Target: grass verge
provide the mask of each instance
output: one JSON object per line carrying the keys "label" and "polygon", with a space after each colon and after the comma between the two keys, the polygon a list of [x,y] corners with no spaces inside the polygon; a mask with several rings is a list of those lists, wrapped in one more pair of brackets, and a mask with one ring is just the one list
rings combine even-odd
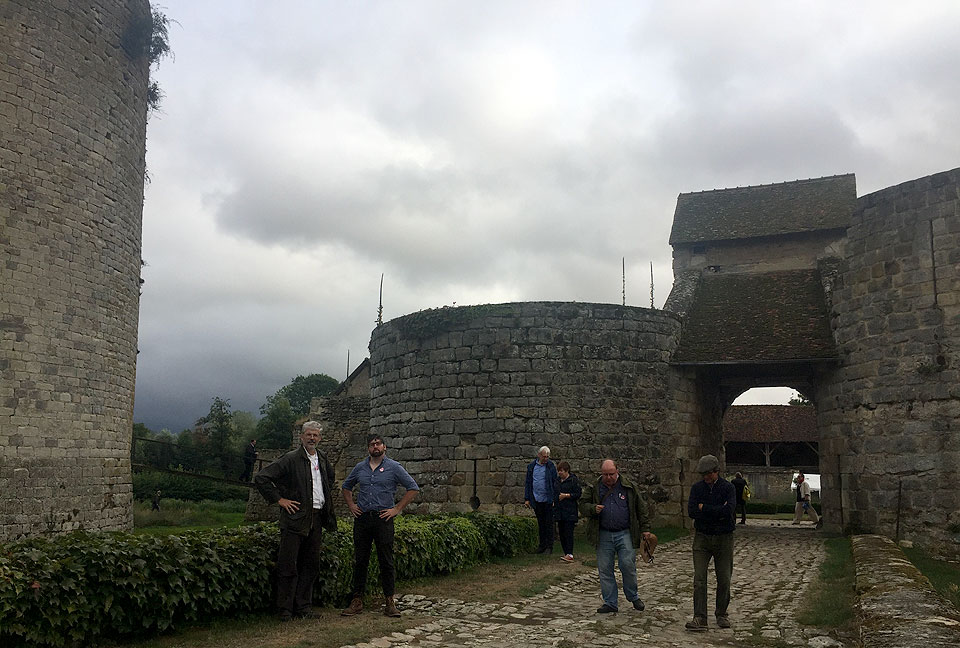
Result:
{"label": "grass verge", "polygon": [[214,501],[206,500],[198,502],[170,499],[161,500],[160,511],[151,510],[150,502],[133,502],[134,533],[171,534],[193,529],[229,527],[242,525],[247,502],[243,500]]}
{"label": "grass verge", "polygon": [[856,598],[855,583],[855,569],[849,537],[838,537],[825,540],[825,559],[821,565],[817,581],[810,585],[811,594],[804,597],[804,606],[797,615],[797,621],[803,625],[842,630],[848,629],[854,622],[854,606]]}
{"label": "grass verge", "polygon": [[915,547],[913,548],[903,548],[904,553],[919,570],[928,578],[935,589],[960,610],[960,564],[937,559],[932,557],[922,549]]}

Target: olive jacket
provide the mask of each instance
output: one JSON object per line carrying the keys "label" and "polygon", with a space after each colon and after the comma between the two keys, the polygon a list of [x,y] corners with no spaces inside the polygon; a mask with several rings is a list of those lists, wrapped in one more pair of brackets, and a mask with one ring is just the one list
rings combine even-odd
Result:
{"label": "olive jacket", "polygon": [[[630,515],[630,527],[631,539],[634,547],[639,548],[642,542],[642,533],[650,530],[647,508],[643,498],[638,490],[622,472],[620,478],[620,484],[627,493],[628,507]],[[588,486],[584,486],[582,495],[580,499],[580,513],[587,521],[587,538],[592,544],[596,545],[599,532],[599,515],[596,511],[595,506],[601,503],[599,495],[601,483],[599,478],[595,484]]]}
{"label": "olive jacket", "polygon": [[[256,474],[254,482],[258,490],[268,503],[275,504],[281,498],[291,499],[300,503],[298,511],[291,515],[281,508],[279,524],[281,530],[286,530],[304,536],[309,534],[312,514],[313,485],[311,472],[311,463],[303,446],[299,446],[265,467]],[[325,455],[318,450],[319,461],[324,499],[321,518],[323,527],[330,531],[335,531],[337,527],[333,504],[332,485],[335,478],[334,470]]]}

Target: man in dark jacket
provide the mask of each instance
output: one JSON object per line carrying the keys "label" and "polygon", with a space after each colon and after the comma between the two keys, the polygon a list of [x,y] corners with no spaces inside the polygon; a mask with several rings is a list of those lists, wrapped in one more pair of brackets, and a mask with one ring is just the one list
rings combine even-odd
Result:
{"label": "man in dark jacket", "polygon": [[277,598],[278,616],[282,621],[313,616],[311,609],[313,589],[319,573],[319,553],[323,527],[335,532],[336,526],[331,489],[335,475],[332,467],[323,453],[316,449],[321,438],[322,426],[318,421],[309,421],[303,424],[300,436],[301,445],[265,467],[253,478],[256,486],[263,497],[271,504],[276,503],[281,507],[279,524],[281,536],[277,567]]}
{"label": "man in dark jacket", "polygon": [[533,508],[538,522],[539,544],[538,553],[552,553],[554,538],[554,528],[553,509],[555,497],[555,486],[557,479],[557,470],[554,464],[550,459],[550,449],[546,446],[542,446],[538,452],[537,458],[527,466],[525,481],[525,498],[524,505],[529,508]]}
{"label": "man in dark jacket", "polygon": [[697,471],[704,477],[691,487],[688,503],[688,516],[694,520],[695,532],[693,543],[694,575],[694,619],[684,624],[688,630],[701,632],[707,630],[707,568],[713,557],[717,581],[715,614],[718,627],[723,628],[731,627],[727,612],[730,599],[730,589],[733,567],[736,491],[732,484],[719,476],[719,461],[714,455],[704,455],[698,462]]}
{"label": "man in dark jacket", "polygon": [[614,558],[619,562],[625,596],[637,611],[642,611],[645,606],[639,596],[635,561],[636,551],[644,539],[651,537],[646,506],[638,490],[619,470],[612,459],[605,459],[601,465],[601,476],[596,485],[584,491],[580,506],[581,514],[588,519],[587,535],[590,541],[595,544],[603,605],[597,610],[598,614],[618,612],[618,595],[614,569]]}

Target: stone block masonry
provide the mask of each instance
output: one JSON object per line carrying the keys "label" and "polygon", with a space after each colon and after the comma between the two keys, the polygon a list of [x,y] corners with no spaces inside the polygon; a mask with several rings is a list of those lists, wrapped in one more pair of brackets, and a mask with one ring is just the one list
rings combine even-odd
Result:
{"label": "stone block masonry", "polygon": [[146,55],[129,55],[131,28],[151,16],[147,0],[5,0],[0,6],[0,540],[79,529],[120,529],[132,526],[130,449],[137,338],[148,65]]}
{"label": "stone block masonry", "polygon": [[847,252],[838,286],[833,295],[834,334],[843,360],[841,368],[825,382],[817,399],[820,431],[821,472],[825,475],[824,505],[847,532],[873,532],[916,541],[941,554],[960,555],[960,497],[955,486],[960,476],[960,175],[960,168],[905,183],[861,197],[847,233]]}
{"label": "stone block masonry", "polygon": [[481,510],[514,513],[523,505],[525,467],[542,444],[550,446],[554,460],[567,459],[584,482],[595,481],[602,457],[617,458],[622,470],[647,486],[651,502],[680,494],[675,448],[680,444],[674,420],[673,377],[667,364],[680,326],[679,318],[662,311],[603,304],[533,302],[430,310],[395,319],[375,329],[371,341],[370,429],[384,436],[394,456],[420,481],[419,511],[468,510],[475,490]]}

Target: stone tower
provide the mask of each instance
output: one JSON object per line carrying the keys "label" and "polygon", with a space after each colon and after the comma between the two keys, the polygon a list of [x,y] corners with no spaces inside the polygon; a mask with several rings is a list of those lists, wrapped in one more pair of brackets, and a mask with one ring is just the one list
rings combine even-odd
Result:
{"label": "stone tower", "polygon": [[148,0],[4,0],[0,5],[0,540],[78,529],[122,529],[132,526],[130,451],[138,321],[141,231],[151,16]]}

